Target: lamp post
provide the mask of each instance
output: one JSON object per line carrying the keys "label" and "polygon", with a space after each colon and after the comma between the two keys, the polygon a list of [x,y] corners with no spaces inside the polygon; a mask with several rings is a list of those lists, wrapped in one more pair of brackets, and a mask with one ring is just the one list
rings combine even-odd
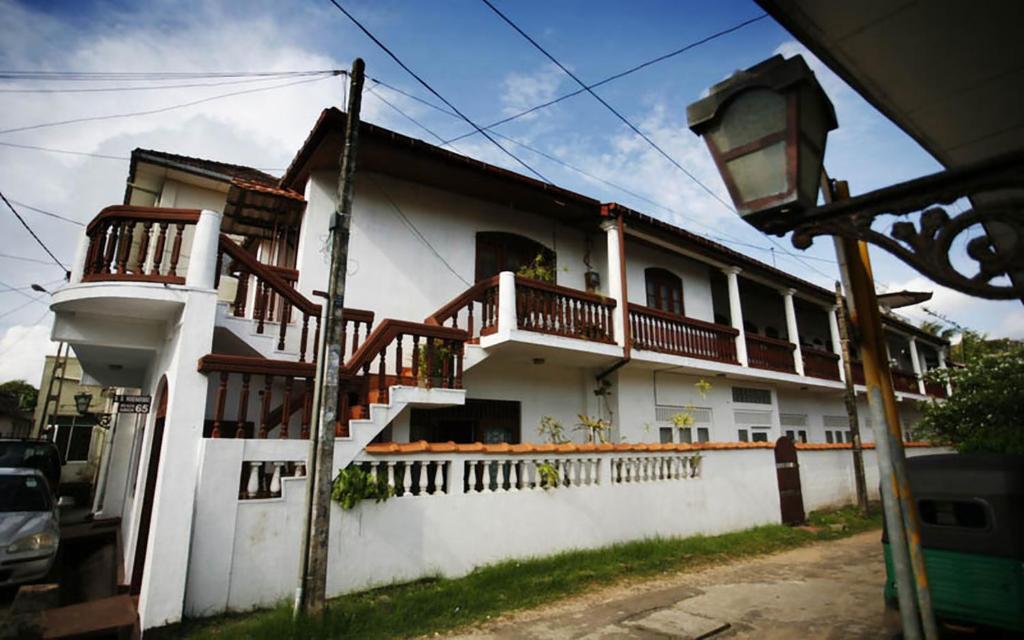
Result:
{"label": "lamp post", "polygon": [[99,426],[106,428],[109,426],[111,419],[111,413],[97,413],[89,411],[93,399],[93,395],[86,391],[82,391],[74,396],[75,407],[79,415],[83,417],[91,416],[96,418]]}
{"label": "lamp post", "polygon": [[[833,106],[802,57],[774,56],[713,86],[708,96],[688,106],[687,113],[691,130],[704,139],[740,216],[759,230],[780,235],[797,228],[802,216],[816,208],[820,184],[828,207],[850,198],[844,183],[835,184],[824,178],[823,161],[828,132],[838,127]],[[921,637],[921,628],[929,640],[937,637],[920,540],[916,510],[907,480],[899,421],[866,244],[856,233],[836,234],[836,247],[846,289],[852,301],[851,316],[861,340],[869,407],[873,419],[885,517],[895,571],[904,635],[911,640]]]}

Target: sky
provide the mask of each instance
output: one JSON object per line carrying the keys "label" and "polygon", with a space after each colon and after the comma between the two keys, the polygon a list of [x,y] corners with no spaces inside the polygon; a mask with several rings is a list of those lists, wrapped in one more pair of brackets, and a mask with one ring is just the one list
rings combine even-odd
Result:
{"label": "sky", "polygon": [[[696,184],[585,93],[496,128],[503,145],[551,182],[604,201],[616,201],[708,237],[829,289],[838,275],[830,239],[818,239],[808,251],[795,250],[787,239],[770,239],[746,224],[703,188],[729,199],[703,143],[686,127],[685,108],[712,84],[776,53],[805,55],[835,105],[840,126],[830,137],[825,161],[830,175],[848,180],[854,195],[937,171],[939,164],[813,57],[769,16],[728,34],[597,89],[601,96],[653,139],[702,184]],[[345,105],[343,76],[230,81],[199,80],[164,83],[217,85],[123,91],[127,87],[153,87],[153,83],[0,80],[0,189],[59,260],[69,265],[84,225],[104,206],[121,203],[131,149],[141,147],[253,166],[280,175],[325,107]],[[355,56],[365,59],[368,78],[362,118],[434,144],[472,132],[471,126],[377,82],[433,102],[439,102],[385,54],[327,0],[90,2],[82,0],[41,3],[0,0],[0,70],[12,71],[153,72],[268,72],[349,69]],[[487,124],[578,88],[573,81],[478,0],[434,2],[338,0],[351,13],[452,104],[478,124]],[[493,2],[581,80],[591,83],[764,14],[749,0],[613,2],[587,0]],[[22,378],[38,385],[44,353],[53,353],[48,295],[29,289],[34,282],[51,291],[61,286],[62,273],[8,210],[0,210],[0,381]],[[986,302],[940,287],[880,249],[871,251],[879,291],[909,289],[935,292],[927,308],[993,336],[1024,337],[1024,309],[1019,302]],[[452,143],[450,149],[521,172],[526,169],[478,134]],[[919,307],[903,310],[915,323],[929,318]],[[30,149],[26,146],[107,156],[103,158]],[[84,87],[119,89],[115,91],[67,92]],[[576,167],[577,172],[538,154],[535,150]],[[31,207],[72,219],[76,224],[34,211]]]}

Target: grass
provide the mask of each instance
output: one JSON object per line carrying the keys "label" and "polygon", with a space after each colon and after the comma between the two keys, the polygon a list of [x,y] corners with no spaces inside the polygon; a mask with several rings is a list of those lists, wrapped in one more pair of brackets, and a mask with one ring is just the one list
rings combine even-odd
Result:
{"label": "grass", "polygon": [[326,638],[401,638],[441,632],[486,620],[508,612],[530,608],[630,578],[652,577],[747,557],[781,551],[819,541],[836,539],[881,527],[881,518],[876,508],[866,517],[859,515],[854,507],[810,514],[811,529],[772,525],[721,535],[636,541],[594,550],[571,551],[547,557],[489,565],[458,579],[434,578],[346,595],[332,600],[322,620],[292,620],[290,605],[283,604],[276,609],[187,621],[160,631],[159,637],[178,637],[224,639],[244,638],[275,640]]}

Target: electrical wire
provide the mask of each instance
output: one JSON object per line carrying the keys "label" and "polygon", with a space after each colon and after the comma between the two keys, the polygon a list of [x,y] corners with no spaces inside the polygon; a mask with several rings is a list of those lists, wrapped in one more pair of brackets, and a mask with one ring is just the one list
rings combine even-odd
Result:
{"label": "electrical wire", "polygon": [[[121,161],[127,161],[131,159],[130,156],[120,156],[72,150],[60,149],[30,145],[13,143],[0,141],[0,146],[59,154],[65,154],[69,155]],[[269,172],[282,172],[286,170],[285,168],[275,167],[252,167],[258,170]]]}
{"label": "electrical wire", "polygon": [[50,261],[8,254],[0,253],[0,258],[3,258],[21,261],[33,263],[50,266],[57,266]]}
{"label": "electrical wire", "polygon": [[35,298],[27,293],[26,294],[26,290],[31,290],[31,286],[25,287],[15,288],[4,282],[0,281],[0,286],[3,289],[0,289],[0,293],[5,293],[12,292],[17,293],[29,299],[33,299]]}
{"label": "electrical wire", "polygon": [[463,113],[409,67],[393,52],[361,23],[335,0],[328,0],[369,38],[379,47],[397,64],[432,94],[456,113],[460,117],[504,153],[545,183],[552,184],[549,180],[506,148]]}
{"label": "electrical wire", "polygon": [[32,206],[11,198],[11,202],[25,209],[75,225],[82,227],[86,226],[85,224],[76,220],[42,209]]}
{"label": "electrical wire", "polygon": [[[621,78],[632,74],[643,69],[691,50],[734,32],[768,17],[766,13],[744,21],[695,41],[673,51],[641,63],[572,92],[567,93],[545,102],[526,109],[485,126],[484,129],[490,130],[496,127],[515,120],[573,97]],[[470,132],[445,141],[442,146],[452,143],[474,134],[476,132]]]}
{"label": "electrical wire", "polygon": [[257,88],[226,93],[208,97],[201,99],[154,109],[127,113],[86,117],[19,127],[4,130],[0,130],[0,134],[5,134],[71,124],[143,116],[154,115],[230,97],[272,90],[320,81],[331,76],[322,76],[292,82]]}
{"label": "electrical wire", "polygon": [[[42,293],[39,297],[31,298],[24,303],[5,312],[0,315],[0,319],[8,316],[28,306],[33,303],[41,303],[42,299],[47,295]],[[49,309],[47,309],[47,313],[49,313]]]}
{"label": "electrical wire", "polygon": [[77,88],[59,88],[55,87],[35,88],[0,88],[0,93],[17,94],[31,94],[97,93],[148,91],[187,88],[202,88],[266,82],[271,80],[316,75],[337,75],[332,71],[321,71],[317,72],[287,73],[262,77],[221,81],[222,82],[176,84],[166,85],[144,86],[99,87]]}
{"label": "electrical wire", "polygon": [[35,240],[53,260],[59,266],[67,272],[69,271],[65,265],[56,257],[28,224],[3,193],[0,190],[0,198]]}
{"label": "electrical wire", "polygon": [[130,72],[107,71],[95,72],[73,71],[15,70],[0,70],[0,80],[51,80],[74,81],[98,81],[102,82],[117,81],[160,81],[194,79],[271,77],[285,75],[308,75],[345,72],[341,70],[329,69],[316,70],[268,71],[229,71],[225,72],[203,71],[186,71],[178,72],[156,71]]}
{"label": "electrical wire", "polygon": [[[26,326],[30,328],[38,325],[52,312],[48,307],[40,317],[35,321],[29,325]],[[2,349],[0,349],[0,356],[4,355],[13,347],[21,343],[16,341],[8,345]],[[0,315],[0,318],[4,317],[13,311]]]}

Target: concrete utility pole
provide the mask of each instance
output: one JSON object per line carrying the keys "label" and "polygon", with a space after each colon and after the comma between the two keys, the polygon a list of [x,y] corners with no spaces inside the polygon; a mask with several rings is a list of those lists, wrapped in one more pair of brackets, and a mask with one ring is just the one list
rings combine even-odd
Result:
{"label": "concrete utility pole", "polygon": [[849,329],[847,321],[847,310],[840,283],[836,281],[835,285],[837,321],[841,340],[841,351],[843,360],[845,387],[844,399],[847,412],[852,439],[855,481],[858,508],[861,513],[866,513],[868,509],[868,500],[863,459],[862,445],[852,370]]}
{"label": "concrete utility pole", "polygon": [[321,615],[325,606],[328,559],[329,533],[335,429],[339,419],[337,412],[339,394],[344,391],[340,375],[343,364],[344,301],[353,194],[353,180],[356,168],[360,108],[365,66],[364,61],[358,57],[352,64],[344,141],[340,163],[337,203],[332,223],[332,244],[331,265],[326,312],[324,351],[318,364],[319,415],[314,436],[317,442],[313,472],[313,486],[304,592],[299,598],[301,609],[309,615]]}
{"label": "concrete utility pole", "polygon": [[[938,636],[921,542],[919,524],[906,469],[898,409],[896,405],[887,352],[875,290],[867,243],[837,236],[835,243],[845,287],[852,299],[851,318],[860,338],[869,409],[872,420],[886,525],[896,581],[904,637],[908,640],[919,640],[922,636],[927,640],[937,640]],[[830,182],[823,175],[823,191],[827,202],[850,199],[848,185],[843,181]]]}

